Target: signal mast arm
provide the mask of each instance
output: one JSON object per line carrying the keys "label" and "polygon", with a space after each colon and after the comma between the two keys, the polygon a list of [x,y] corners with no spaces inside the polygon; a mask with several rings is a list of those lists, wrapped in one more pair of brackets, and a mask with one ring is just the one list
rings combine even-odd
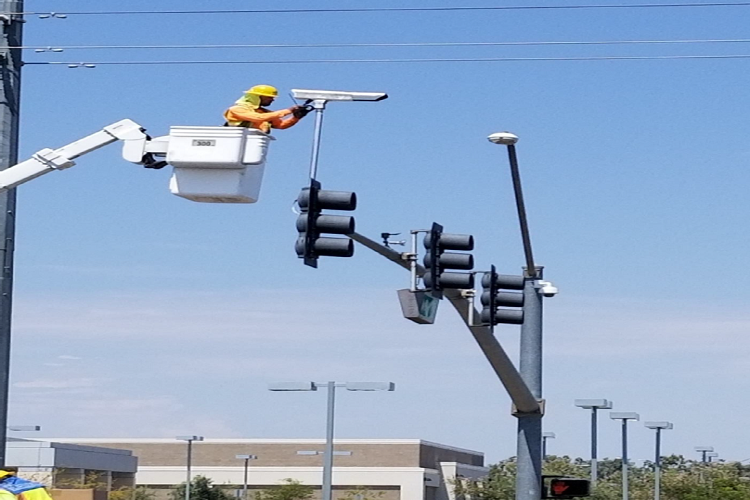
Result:
{"label": "signal mast arm", "polygon": [[[0,171],[0,192],[10,189],[52,171],[65,169],[75,165],[74,159],[119,140],[124,141],[123,157],[128,161],[140,164],[154,162],[153,154],[159,154],[163,151],[149,151],[160,147],[151,147],[150,138],[144,133],[144,129],[132,120],[126,119],[105,127],[100,131],[65,146],[54,150],[47,148],[41,150],[34,154],[30,159]],[[158,139],[153,143],[159,143]]]}

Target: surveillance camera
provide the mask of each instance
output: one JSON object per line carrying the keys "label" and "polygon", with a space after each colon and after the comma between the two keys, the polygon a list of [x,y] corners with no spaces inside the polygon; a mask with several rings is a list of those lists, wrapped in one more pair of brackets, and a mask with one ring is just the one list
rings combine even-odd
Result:
{"label": "surveillance camera", "polygon": [[341,91],[319,90],[291,89],[292,94],[295,99],[326,100],[324,101],[380,101],[388,98],[387,93],[371,92],[357,92]]}
{"label": "surveillance camera", "polygon": [[509,132],[497,132],[499,133],[494,133],[488,136],[488,140],[493,143],[507,146],[516,144],[519,139],[516,135]]}
{"label": "surveillance camera", "polygon": [[554,297],[558,292],[558,288],[554,286],[551,282],[547,281],[539,281],[538,283],[540,286],[540,291],[544,297]]}

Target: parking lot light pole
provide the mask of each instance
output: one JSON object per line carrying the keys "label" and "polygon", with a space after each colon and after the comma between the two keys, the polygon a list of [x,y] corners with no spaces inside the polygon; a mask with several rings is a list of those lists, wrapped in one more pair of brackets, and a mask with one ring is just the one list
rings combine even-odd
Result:
{"label": "parking lot light pole", "polygon": [[187,443],[186,476],[185,500],[190,500],[191,481],[192,479],[191,475],[192,455],[192,443],[195,441],[203,441],[205,437],[201,436],[194,436],[177,436],[175,439],[188,442]]}
{"label": "parking lot light pole", "polygon": [[256,460],[258,457],[254,455],[246,454],[239,454],[235,456],[237,459],[244,460],[244,468],[243,491],[243,500],[248,500],[248,476],[249,460]]}
{"label": "parking lot light pole", "polygon": [[270,391],[315,391],[323,387],[327,388],[327,411],[326,442],[324,456],[322,488],[322,500],[332,500],[332,475],[334,450],[333,449],[334,427],[335,397],[335,390],[340,387],[350,391],[395,391],[395,384],[391,382],[356,382],[338,383],[331,381],[326,383],[306,382],[276,383],[268,385]]}
{"label": "parking lot light pole", "polygon": [[710,453],[714,452],[714,448],[711,446],[697,446],[693,449],[697,452],[701,453],[702,457],[702,463],[705,463],[704,464],[708,462],[708,453]]}
{"label": "parking lot light pole", "polygon": [[595,488],[598,478],[598,446],[597,444],[598,434],[597,411],[603,409],[613,409],[613,402],[606,399],[576,399],[574,402],[575,406],[578,407],[591,410],[591,487]]}
{"label": "parking lot light pole", "polygon": [[622,496],[623,500],[629,500],[628,468],[627,429],[627,424],[629,420],[639,421],[639,414],[632,412],[610,412],[610,418],[614,420],[622,420]]}
{"label": "parking lot light pole", "polygon": [[555,433],[553,432],[544,432],[542,435],[542,459],[545,460],[547,459],[547,440],[550,439],[555,439],[556,437]]}
{"label": "parking lot light pole", "polygon": [[654,483],[654,500],[660,500],[661,461],[661,431],[666,430],[673,429],[673,425],[672,422],[663,421],[659,422],[644,422],[645,427],[655,430],[655,451],[654,472],[655,476]]}

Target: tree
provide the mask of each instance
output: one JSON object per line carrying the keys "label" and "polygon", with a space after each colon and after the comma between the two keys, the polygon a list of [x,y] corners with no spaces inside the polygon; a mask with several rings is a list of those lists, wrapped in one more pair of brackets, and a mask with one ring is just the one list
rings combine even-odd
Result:
{"label": "tree", "polygon": [[259,492],[255,495],[256,500],[305,500],[310,499],[313,495],[313,488],[298,481],[288,478],[283,480],[281,484],[270,489]]}
{"label": "tree", "polygon": [[[190,492],[190,500],[233,500],[232,496],[227,493],[222,489],[213,485],[211,480],[203,476],[196,476],[191,483]],[[170,492],[171,500],[184,500],[186,495],[186,483],[183,483]]]}
{"label": "tree", "polygon": [[110,492],[108,496],[108,500],[156,500],[156,493],[152,490],[142,486],[140,487],[124,487]]}

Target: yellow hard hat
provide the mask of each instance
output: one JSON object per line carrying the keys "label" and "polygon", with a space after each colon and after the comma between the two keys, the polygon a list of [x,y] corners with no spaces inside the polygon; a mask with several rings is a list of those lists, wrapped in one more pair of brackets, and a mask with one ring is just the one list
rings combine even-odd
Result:
{"label": "yellow hard hat", "polygon": [[247,93],[260,96],[272,97],[274,98],[278,96],[278,91],[275,87],[268,85],[256,85],[245,92]]}

